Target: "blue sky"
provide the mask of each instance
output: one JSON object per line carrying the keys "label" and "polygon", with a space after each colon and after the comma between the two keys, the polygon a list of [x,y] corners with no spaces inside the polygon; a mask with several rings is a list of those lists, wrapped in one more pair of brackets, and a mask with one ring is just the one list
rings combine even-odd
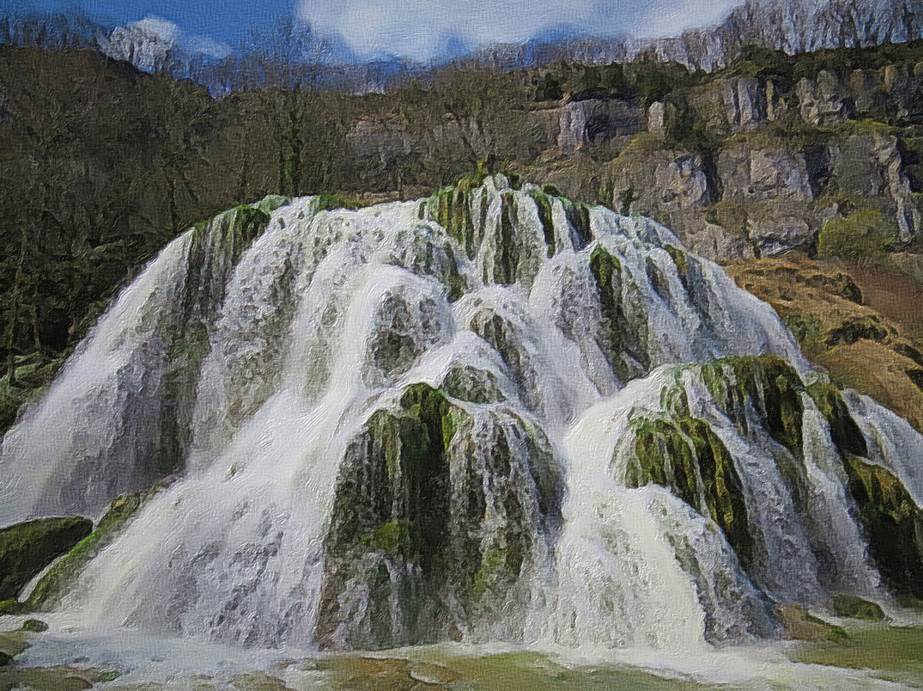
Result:
{"label": "blue sky", "polygon": [[219,53],[249,39],[253,30],[267,31],[281,18],[291,16],[308,23],[320,32],[338,38],[357,58],[370,58],[390,54],[422,61],[437,58],[450,49],[455,52],[497,42],[518,42],[561,28],[600,35],[628,33],[640,37],[673,35],[689,27],[706,25],[720,20],[738,0],[408,0],[12,0],[15,9],[58,10],[77,6],[95,19],[117,26],[147,19],[149,25],[170,31],[183,43]]}

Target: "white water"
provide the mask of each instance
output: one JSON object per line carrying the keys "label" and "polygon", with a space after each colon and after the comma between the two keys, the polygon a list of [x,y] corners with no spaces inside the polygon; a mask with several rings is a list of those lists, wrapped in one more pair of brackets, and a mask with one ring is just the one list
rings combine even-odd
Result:
{"label": "white water", "polygon": [[[806,470],[817,505],[816,515],[800,516],[774,458],[783,451],[753,419],[753,434],[743,435],[716,407],[694,370],[680,375],[693,415],[707,421],[732,455],[743,486],[757,555],[748,574],[715,524],[660,487],[625,488],[624,462],[632,447],[627,425],[638,410],[661,411],[662,388],[675,380],[671,363],[704,361],[727,354],[782,354],[801,374],[809,371],[791,336],[770,308],[738,288],[713,264],[688,255],[687,287],[663,244],[680,245],[662,226],[595,208],[590,213],[593,244],[581,249],[559,201],[554,202],[556,255],[548,259],[536,207],[526,192],[516,192],[521,280],[509,286],[483,284],[499,257],[502,175],[473,194],[472,207],[485,195],[490,204],[478,254],[473,263],[433,220],[418,220],[419,203],[395,203],[361,210],[318,212],[310,197],[276,210],[268,227],[228,272],[222,300],[207,317],[209,350],[199,368],[188,437],[191,443],[180,478],[152,497],[116,541],[89,564],[60,606],[88,628],[136,627],[149,632],[255,646],[317,647],[327,563],[325,547],[344,457],[374,411],[394,408],[405,385],[421,381],[437,386],[456,365],[491,374],[504,400],[496,403],[454,402],[473,418],[468,447],[457,438],[449,454],[454,513],[471,481],[461,471],[469,460],[487,506],[478,526],[452,538],[472,540],[484,550],[505,546],[503,532],[519,511],[530,533],[518,584],[488,618],[469,617],[450,589],[447,606],[464,638],[591,648],[651,648],[695,655],[723,642],[746,642],[775,632],[767,598],[822,604],[828,585],[814,554],[822,546],[840,568],[831,586],[866,594],[878,592],[878,576],[866,557],[824,421],[810,405],[804,419]],[[121,296],[65,368],[52,389],[5,438],[0,471],[10,501],[0,505],[3,524],[55,510],[95,514],[118,493],[151,484],[149,457],[158,447],[157,431],[144,423],[145,411],[162,407],[160,380],[167,365],[162,331],[178,328],[173,308],[183,290],[188,235],[173,242]],[[623,383],[613,369],[597,328],[604,314],[588,259],[599,244],[622,264],[619,299],[630,338],[640,338],[645,376]],[[920,503],[923,477],[907,450],[923,448],[920,436],[866,399],[848,398],[866,436],[879,440],[872,460],[892,467]],[[544,431],[565,491],[559,514],[540,515],[539,488],[530,473],[538,458],[525,442],[527,424]],[[339,593],[339,604],[363,617],[374,598],[360,578]],[[462,299],[449,303],[451,254],[468,286]],[[510,469],[496,468],[491,442],[500,433],[511,447]],[[402,622],[414,595],[391,596],[392,621]],[[71,476],[90,477],[84,492],[62,492]],[[391,583],[416,573],[388,561]],[[333,638],[339,647],[350,647],[350,633],[339,627]],[[820,543],[810,528],[827,522],[831,528]],[[656,287],[652,270],[665,279]]]}

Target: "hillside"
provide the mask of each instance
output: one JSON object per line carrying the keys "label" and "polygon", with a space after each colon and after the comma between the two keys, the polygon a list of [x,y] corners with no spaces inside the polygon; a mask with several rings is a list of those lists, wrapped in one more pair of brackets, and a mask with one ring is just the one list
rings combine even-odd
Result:
{"label": "hillside", "polygon": [[290,196],[338,192],[355,198],[351,203],[426,194],[484,161],[552,185],[569,197],[649,216],[674,228],[690,249],[718,260],[770,256],[796,247],[813,256],[826,227],[824,250],[836,254],[836,232],[848,234],[872,213],[870,255],[918,247],[923,182],[923,41],[908,44],[797,55],[750,49],[729,67],[709,75],[669,63],[645,60],[604,67],[559,64],[542,69],[509,71],[446,68],[422,80],[381,94],[354,95],[309,89],[240,91],[218,100],[191,82],[141,72],[90,50],[47,50],[0,47],[0,175],[7,182],[0,191],[3,243],[0,309],[5,321],[0,349],[8,374],[14,356],[23,381],[3,389],[7,423],[31,388],[43,383],[121,285],[178,232],[219,210],[276,192]]}

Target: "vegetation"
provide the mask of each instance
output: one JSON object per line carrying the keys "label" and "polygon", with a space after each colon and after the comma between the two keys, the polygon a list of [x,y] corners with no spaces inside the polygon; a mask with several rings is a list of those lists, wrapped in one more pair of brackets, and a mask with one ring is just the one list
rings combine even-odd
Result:
{"label": "vegetation", "polygon": [[827,221],[822,228],[818,237],[818,255],[823,258],[839,258],[858,263],[869,263],[882,259],[888,250],[896,243],[898,234],[896,225],[885,218],[880,212],[868,209],[855,211],[844,218],[833,218]]}

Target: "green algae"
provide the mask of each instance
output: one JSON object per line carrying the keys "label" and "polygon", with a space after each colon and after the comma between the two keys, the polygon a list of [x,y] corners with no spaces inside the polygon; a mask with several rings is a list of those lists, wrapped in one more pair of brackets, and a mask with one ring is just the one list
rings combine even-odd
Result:
{"label": "green algae", "polygon": [[446,394],[459,400],[482,404],[502,402],[506,399],[499,387],[495,376],[492,372],[462,365],[458,365],[451,368],[444,378],[442,384],[442,388]]}
{"label": "green algae", "polygon": [[923,657],[919,654],[923,647],[923,627],[898,627],[881,624],[853,626],[847,629],[848,638],[836,645],[826,644],[804,644],[787,650],[790,658],[798,662],[857,670],[869,670],[875,677],[897,683],[915,687],[923,686]]}
{"label": "green algae", "polygon": [[861,522],[868,538],[870,552],[882,575],[894,591],[900,594],[909,594],[918,598],[923,597],[923,514],[898,478],[885,468],[868,462],[856,456],[849,455],[844,458],[844,465],[847,472],[849,490],[856,504]]}
{"label": "green algae", "polygon": [[547,250],[546,251],[547,257],[553,257],[556,251],[553,218],[552,202],[548,195],[542,191],[536,190],[532,190],[529,194],[535,203],[542,228]]}
{"label": "green algae", "polygon": [[65,553],[87,536],[92,530],[92,521],[82,517],[39,518],[0,529],[0,599],[5,600],[15,599],[20,590],[37,574],[56,558]]}
{"label": "green algae", "polygon": [[797,373],[784,359],[775,355],[729,357],[715,360],[702,366],[702,377],[713,399],[727,416],[735,422],[742,433],[748,433],[747,412],[748,404],[754,408],[770,435],[793,454],[800,454],[802,443],[802,421],[803,409],[800,394],[805,388]]}
{"label": "green algae", "polygon": [[654,484],[668,488],[678,497],[702,514],[711,517],[722,530],[743,564],[749,564],[753,555],[753,545],[741,483],[730,453],[705,421],[691,417],[669,418],[640,416],[632,419],[631,424],[635,439],[634,454],[626,470],[625,484],[631,488]]}
{"label": "green algae", "polygon": [[881,621],[885,619],[884,612],[878,604],[864,599],[857,596],[845,593],[838,593],[831,598],[830,607],[834,614],[840,617],[858,619],[870,621]]}
{"label": "green algae", "polygon": [[109,509],[90,534],[83,538],[64,556],[53,564],[47,573],[40,580],[26,602],[27,609],[37,611],[48,611],[55,605],[68,586],[72,583],[87,564],[103,549],[108,546],[136,513],[146,499],[153,495],[160,487],[155,487],[148,491],[126,494],[117,498],[110,504]]}

